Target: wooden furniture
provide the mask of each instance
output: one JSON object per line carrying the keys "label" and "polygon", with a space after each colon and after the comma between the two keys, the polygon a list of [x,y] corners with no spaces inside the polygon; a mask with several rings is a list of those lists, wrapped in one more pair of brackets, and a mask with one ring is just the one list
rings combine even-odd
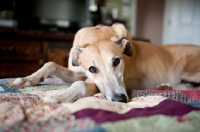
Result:
{"label": "wooden furniture", "polygon": [[[22,30],[12,29],[0,28],[0,78],[21,77],[26,76],[31,74],[40,68],[45,63],[49,61],[52,61],[63,66],[67,67],[68,63],[68,58],[70,49],[72,46],[74,35],[73,33],[55,32],[51,32],[35,30]],[[141,38],[133,37],[134,40],[138,40],[145,41],[150,42],[148,41],[150,40]]]}
{"label": "wooden furniture", "polygon": [[67,67],[68,57],[70,48],[72,47],[72,43],[74,38],[74,34],[73,33],[55,32],[40,31],[32,30],[22,30],[10,29],[0,28],[0,78],[17,77],[21,77],[29,75],[37,70],[45,63],[49,61],[53,61],[59,64]]}

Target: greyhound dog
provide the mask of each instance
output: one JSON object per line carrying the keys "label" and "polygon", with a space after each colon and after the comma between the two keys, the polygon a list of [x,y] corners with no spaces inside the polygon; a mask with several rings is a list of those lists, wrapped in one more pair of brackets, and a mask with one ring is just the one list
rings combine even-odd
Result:
{"label": "greyhound dog", "polygon": [[53,62],[49,62],[37,71],[29,76],[21,78],[17,78],[14,82],[8,84],[8,87],[24,87],[38,84],[42,80],[50,76],[59,78],[66,82],[74,83],[63,92],[56,92],[52,94],[47,94],[43,99],[44,102],[54,103],[65,102],[71,102],[83,97],[94,95],[96,93],[100,92],[105,96],[107,100],[119,102],[127,102],[129,98],[128,97],[127,90],[143,89],[149,89],[165,83],[173,85],[179,84],[183,80],[185,81],[199,83],[200,81],[200,61],[196,61],[200,58],[200,49],[198,46],[190,45],[155,45],[145,42],[132,40],[131,34],[127,30],[123,24],[115,24],[111,26],[101,26],[82,28],[76,33],[72,49],[71,47],[68,68],[59,65]]}

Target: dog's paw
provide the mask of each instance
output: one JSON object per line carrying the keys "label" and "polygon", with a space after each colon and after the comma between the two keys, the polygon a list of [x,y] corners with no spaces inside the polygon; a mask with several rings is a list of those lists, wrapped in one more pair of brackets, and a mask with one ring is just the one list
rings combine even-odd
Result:
{"label": "dog's paw", "polygon": [[61,103],[56,97],[57,96],[52,96],[48,95],[44,97],[42,101],[44,103],[56,104]]}
{"label": "dog's paw", "polygon": [[67,88],[67,89],[63,91],[64,90],[59,90],[51,92],[52,93],[46,93],[42,100],[42,103],[50,103],[54,104],[65,103],[73,102],[80,98],[79,94],[75,94],[77,93],[68,89],[70,88]]}
{"label": "dog's paw", "polygon": [[158,90],[172,90],[173,89],[171,85],[167,83],[163,84],[162,84],[156,87],[155,89]]}
{"label": "dog's paw", "polygon": [[46,94],[43,98],[42,101],[43,103],[47,103],[56,104],[64,102],[62,99],[63,97],[62,98],[62,93],[59,91],[54,91],[56,92]]}
{"label": "dog's paw", "polygon": [[33,86],[39,83],[39,80],[36,78],[24,77],[22,78],[18,78],[13,82],[7,85],[8,88],[16,87],[17,88],[21,88],[29,86]]}

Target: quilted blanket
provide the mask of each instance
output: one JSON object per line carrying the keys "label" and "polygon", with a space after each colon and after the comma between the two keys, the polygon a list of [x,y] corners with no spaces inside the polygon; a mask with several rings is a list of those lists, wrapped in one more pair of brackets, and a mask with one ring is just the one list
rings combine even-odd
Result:
{"label": "quilted blanket", "polygon": [[0,79],[0,132],[23,132],[27,131],[34,132],[80,132],[134,132],[190,132],[200,132],[200,90],[133,90],[131,93],[131,101],[127,103],[113,102],[106,100],[102,94],[97,94],[93,96],[82,98],[72,103],[52,104],[44,104],[39,103],[46,93],[66,90],[70,85],[59,80],[50,78],[36,86],[28,87],[21,89],[10,89],[6,87],[6,84],[13,81],[15,79]]}

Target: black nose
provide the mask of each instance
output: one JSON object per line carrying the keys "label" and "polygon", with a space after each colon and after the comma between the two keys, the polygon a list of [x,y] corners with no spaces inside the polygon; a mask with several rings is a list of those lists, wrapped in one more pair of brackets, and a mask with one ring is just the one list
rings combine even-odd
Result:
{"label": "black nose", "polygon": [[117,102],[122,102],[127,103],[127,98],[125,94],[116,94],[112,100],[112,101]]}

